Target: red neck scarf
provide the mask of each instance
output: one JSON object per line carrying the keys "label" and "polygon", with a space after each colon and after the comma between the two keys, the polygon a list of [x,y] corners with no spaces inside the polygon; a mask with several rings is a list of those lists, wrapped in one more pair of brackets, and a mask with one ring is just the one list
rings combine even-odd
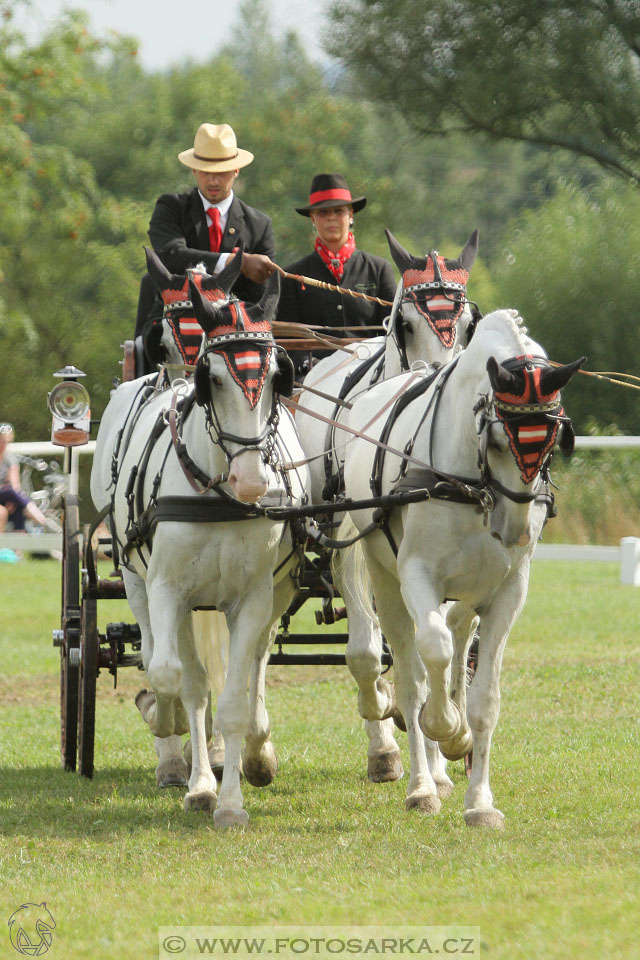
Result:
{"label": "red neck scarf", "polygon": [[338,282],[342,280],[344,272],[344,265],[354,252],[356,248],[354,235],[349,231],[347,242],[337,252],[331,251],[317,236],[315,244],[315,250],[321,258],[329,270]]}

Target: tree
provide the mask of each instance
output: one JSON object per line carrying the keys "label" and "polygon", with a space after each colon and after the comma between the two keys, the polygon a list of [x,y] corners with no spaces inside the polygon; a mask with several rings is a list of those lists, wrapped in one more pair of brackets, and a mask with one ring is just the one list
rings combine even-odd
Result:
{"label": "tree", "polygon": [[341,0],[331,6],[333,33],[327,37],[327,48],[358,76],[367,95],[397,108],[418,132],[425,135],[480,134],[495,140],[521,141],[564,150],[594,160],[606,169],[631,179],[635,186],[640,179],[640,6],[627,0],[476,0]]}
{"label": "tree", "polygon": [[[640,342],[637,335],[640,294],[640,193],[630,193],[625,185],[611,179],[588,191],[569,183],[560,184],[556,196],[534,212],[530,210],[514,221],[506,234],[501,259],[495,265],[495,280],[502,301],[492,305],[518,308],[532,336],[543,345],[552,360],[564,363],[586,354],[586,370],[637,374],[640,369]],[[586,433],[597,423],[605,433],[617,430],[627,434],[640,434],[640,406],[637,389],[625,388],[579,374],[567,389],[566,404],[578,433]]]}
{"label": "tree", "polygon": [[19,439],[46,435],[51,420],[45,405],[51,373],[71,361],[86,371],[98,415],[107,401],[111,378],[116,373],[121,341],[132,327],[137,296],[140,252],[143,240],[136,204],[128,200],[118,202],[98,186],[91,164],[51,136],[53,128],[70,124],[81,109],[89,111],[102,91],[92,65],[124,45],[100,43],[87,33],[85,16],[76,13],[63,16],[43,38],[33,45],[12,23],[10,4],[0,4],[0,321],[0,348],[4,361],[0,392],[0,415],[15,423]]}

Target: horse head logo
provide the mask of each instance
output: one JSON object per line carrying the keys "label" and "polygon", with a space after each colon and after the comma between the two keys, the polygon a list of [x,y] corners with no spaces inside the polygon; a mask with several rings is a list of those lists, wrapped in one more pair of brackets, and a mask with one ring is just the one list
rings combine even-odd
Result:
{"label": "horse head logo", "polygon": [[45,901],[40,904],[28,903],[22,905],[13,913],[8,922],[11,944],[17,952],[23,955],[35,957],[44,955],[50,947],[52,942],[51,930],[55,928],[56,924],[50,912],[47,908]]}

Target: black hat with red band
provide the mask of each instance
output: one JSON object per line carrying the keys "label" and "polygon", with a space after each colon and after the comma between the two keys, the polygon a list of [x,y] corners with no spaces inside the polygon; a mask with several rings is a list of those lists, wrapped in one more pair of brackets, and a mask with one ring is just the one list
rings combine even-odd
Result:
{"label": "black hat with red band", "polygon": [[294,208],[299,214],[309,217],[312,210],[345,205],[351,206],[354,213],[362,209],[366,204],[366,197],[352,198],[350,190],[344,177],[340,174],[328,174],[324,173],[316,175],[313,179],[310,192],[308,205]]}

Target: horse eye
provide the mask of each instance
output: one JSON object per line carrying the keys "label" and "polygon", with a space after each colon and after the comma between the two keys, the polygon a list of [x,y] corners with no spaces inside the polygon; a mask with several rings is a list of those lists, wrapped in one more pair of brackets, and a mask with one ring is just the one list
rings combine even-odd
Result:
{"label": "horse eye", "polygon": [[221,378],[219,376],[213,375],[211,378],[211,382],[214,386],[219,387],[221,387],[223,382]]}
{"label": "horse eye", "polygon": [[412,324],[406,320],[402,320],[402,328],[406,336],[407,335],[413,335],[414,332]]}

